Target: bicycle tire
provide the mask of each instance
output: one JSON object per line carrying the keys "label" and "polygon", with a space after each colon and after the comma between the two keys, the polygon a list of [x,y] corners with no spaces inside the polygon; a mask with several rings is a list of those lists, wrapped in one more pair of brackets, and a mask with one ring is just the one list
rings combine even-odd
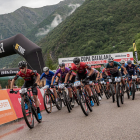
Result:
{"label": "bicycle tire", "polygon": [[112,83],[110,86],[112,94],[112,100],[114,104],[115,101],[115,94]]}
{"label": "bicycle tire", "polygon": [[121,99],[121,103],[124,104],[124,94],[123,87],[121,87],[121,97],[120,95]]}
{"label": "bicycle tire", "polygon": [[78,89],[77,91],[77,96],[79,100],[80,106],[82,110],[86,117],[87,116],[88,116],[89,113],[88,108],[86,102],[87,101],[85,101],[85,105],[86,111],[84,108],[82,103],[84,99],[85,100],[85,95],[84,97],[82,93],[81,95]]}
{"label": "bicycle tire", "polygon": [[[44,100],[44,106],[47,113],[51,113],[52,112],[52,100],[50,95],[51,95],[45,92],[43,100]],[[51,106],[49,108],[46,105],[47,104],[46,98],[48,100],[48,106]],[[50,108],[50,109],[49,109]]]}
{"label": "bicycle tire", "polygon": [[67,96],[67,94],[64,90],[63,93],[66,105],[69,113],[71,112],[71,110]]}
{"label": "bicycle tire", "polygon": [[76,95],[73,91],[73,95],[75,99],[75,101],[76,101],[78,105],[80,105],[79,102],[77,95],[77,93]]}
{"label": "bicycle tire", "polygon": [[28,105],[29,113],[30,111],[29,116],[31,113],[31,122],[32,120],[31,124],[30,124],[26,115],[27,113],[26,112],[24,102],[25,104],[24,100],[25,98],[23,97],[22,96],[21,102],[22,112],[26,123],[29,128],[32,129],[34,126],[34,112],[33,114],[32,110],[29,99],[26,98],[26,102],[26,104]]}
{"label": "bicycle tire", "polygon": [[132,86],[132,100],[136,99],[135,98],[135,83],[133,81]]}
{"label": "bicycle tire", "polygon": [[117,84],[116,89],[116,94],[117,106],[120,107],[120,99],[121,101],[120,96],[120,86],[121,85]]}
{"label": "bicycle tire", "polygon": [[129,88],[126,82],[126,91],[128,99],[130,99],[129,90]]}
{"label": "bicycle tire", "polygon": [[93,94],[92,99],[93,97],[93,101],[96,101],[93,103],[97,103],[97,105],[98,107],[100,103],[99,100],[97,93],[94,92],[93,88],[91,88],[91,90]]}
{"label": "bicycle tire", "polygon": [[56,105],[56,106],[58,110],[61,110],[62,108],[62,101],[60,96],[58,94],[57,96],[58,101]]}
{"label": "bicycle tire", "polygon": [[39,123],[43,122],[42,121],[42,118],[40,121],[38,118],[37,111],[34,105],[32,105],[32,110],[34,114],[36,119],[38,122]]}
{"label": "bicycle tire", "polygon": [[85,94],[86,92],[85,97],[87,106],[90,112],[92,112],[92,108],[90,104],[90,100],[88,94],[87,96],[87,92],[88,91],[84,90]]}

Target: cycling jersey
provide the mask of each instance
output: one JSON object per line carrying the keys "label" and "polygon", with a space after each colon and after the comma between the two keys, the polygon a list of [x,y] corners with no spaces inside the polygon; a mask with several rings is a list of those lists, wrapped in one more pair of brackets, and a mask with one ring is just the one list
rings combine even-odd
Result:
{"label": "cycling jersey", "polygon": [[77,71],[75,72],[80,73],[86,74],[87,73],[86,69],[91,70],[91,67],[85,63],[84,62],[80,62],[80,66],[78,67],[77,68],[75,64],[72,64],[72,66],[70,70],[70,74],[72,71]]}
{"label": "cycling jersey", "polygon": [[[43,75],[40,76],[40,81],[43,77],[46,78],[46,85],[50,86],[51,84],[52,77],[54,76],[54,72],[51,71],[50,70],[48,75],[45,74],[45,72],[41,74]],[[55,80],[54,81],[55,83]]]}
{"label": "cycling jersey", "polygon": [[136,70],[135,69],[136,65],[132,64],[130,68],[127,64],[126,69],[127,71],[130,76],[135,75],[136,75]]}
{"label": "cycling jersey", "polygon": [[[93,73],[90,75],[98,74],[99,71],[93,68],[91,69],[93,69]],[[90,70],[87,70],[88,75],[90,72]]]}
{"label": "cycling jersey", "polygon": [[118,66],[122,67],[120,66],[123,66],[119,63],[115,61],[114,62],[113,66],[112,66],[108,63],[107,62],[106,68],[114,68],[110,70],[110,73],[113,74],[118,72]]}
{"label": "cycling jersey", "polygon": [[14,80],[17,80],[19,76],[21,77],[26,81],[32,81],[34,78],[34,76],[38,76],[39,74],[34,70],[27,69],[27,70],[26,74],[25,74],[20,71],[18,72],[14,78]]}
{"label": "cycling jersey", "polygon": [[53,76],[54,76],[54,73],[51,71],[50,70],[48,75],[47,75],[44,73],[43,72],[41,76],[40,77],[40,81],[43,77],[46,78],[47,81],[51,81]]}
{"label": "cycling jersey", "polygon": [[105,69],[109,77],[111,75],[110,70],[106,70],[106,69],[105,67],[102,71],[102,76],[106,77],[104,76],[106,76],[105,71]]}
{"label": "cycling jersey", "polygon": [[65,71],[64,72],[59,68],[56,72],[54,76],[56,77],[59,72],[61,76],[61,78],[65,78],[66,74],[68,73],[70,69],[66,67],[65,66]]}
{"label": "cycling jersey", "polygon": [[[119,66],[118,65],[118,69],[121,69],[121,75],[124,76],[125,74],[124,73],[124,69]],[[124,67],[126,68],[127,64],[125,63]]]}

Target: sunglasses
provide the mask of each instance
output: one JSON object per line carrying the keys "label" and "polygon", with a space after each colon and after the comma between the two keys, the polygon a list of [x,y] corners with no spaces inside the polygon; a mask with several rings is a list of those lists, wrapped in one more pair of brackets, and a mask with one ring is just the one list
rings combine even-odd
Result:
{"label": "sunglasses", "polygon": [[20,69],[24,69],[26,67],[20,67],[22,68],[18,68]]}

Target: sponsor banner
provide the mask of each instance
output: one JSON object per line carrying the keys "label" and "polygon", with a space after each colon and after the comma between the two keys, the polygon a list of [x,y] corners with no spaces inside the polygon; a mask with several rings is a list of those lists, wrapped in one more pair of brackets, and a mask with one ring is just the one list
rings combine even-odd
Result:
{"label": "sponsor banner", "polygon": [[[122,53],[106,54],[97,55],[85,56],[81,56],[79,57],[81,61],[81,62],[85,62],[86,64],[95,65],[103,64],[108,62],[108,60],[107,62],[108,58],[113,57],[115,61],[122,60],[120,59],[129,60],[133,60],[133,52],[124,52],[126,53]],[[63,63],[62,62],[66,64],[67,67],[71,67],[72,62],[73,64],[73,59],[76,57],[70,57],[68,58],[60,58],[58,59],[59,63]]]}
{"label": "sponsor banner", "polygon": [[101,68],[101,65],[96,65],[94,66],[90,66],[93,68]]}
{"label": "sponsor banner", "polygon": [[12,104],[8,95],[7,90],[0,90],[0,125],[6,123],[17,119],[17,117]]}
{"label": "sponsor banner", "polygon": [[18,73],[19,69],[20,68],[13,68],[9,69],[0,69],[0,77],[10,76],[15,75]]}
{"label": "sponsor banner", "polygon": [[[8,93],[14,108],[17,116],[18,118],[22,118],[23,116],[21,106],[21,97],[19,92],[16,94],[12,94],[10,93],[10,89],[7,89],[7,91]],[[44,110],[45,109],[44,106],[43,99],[40,91],[38,88],[38,94],[39,104],[40,110]],[[13,89],[16,91],[17,90],[20,90],[16,88],[17,89]],[[32,96],[32,91],[31,94]]]}

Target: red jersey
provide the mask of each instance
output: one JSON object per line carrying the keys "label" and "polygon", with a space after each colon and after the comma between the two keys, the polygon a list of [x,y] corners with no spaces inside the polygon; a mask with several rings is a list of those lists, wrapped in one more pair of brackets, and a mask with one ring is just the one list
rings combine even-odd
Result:
{"label": "red jersey", "polygon": [[92,70],[91,69],[91,67],[85,63],[84,62],[80,62],[80,66],[78,67],[77,68],[75,64],[72,64],[72,66],[70,70],[71,72],[72,70],[77,72],[78,73],[82,73],[86,74],[87,73],[86,69]]}
{"label": "red jersey", "polygon": [[33,80],[34,75],[35,76],[36,76],[40,75],[34,70],[27,69],[27,70],[26,74],[25,74],[20,71],[18,72],[14,78],[14,80],[18,80],[17,79],[19,76],[23,78],[25,81],[29,81]]}
{"label": "red jersey", "polygon": [[105,67],[102,71],[102,73],[106,74],[105,73],[105,69],[106,71],[110,77],[110,74],[111,76],[110,71],[107,71]]}

